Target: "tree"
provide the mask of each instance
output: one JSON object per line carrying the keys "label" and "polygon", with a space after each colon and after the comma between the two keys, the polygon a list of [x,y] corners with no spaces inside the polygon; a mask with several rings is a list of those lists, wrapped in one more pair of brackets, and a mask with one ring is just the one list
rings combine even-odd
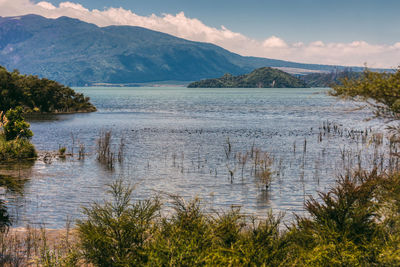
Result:
{"label": "tree", "polygon": [[392,120],[400,120],[400,66],[395,73],[389,73],[385,72],[383,73],[373,72],[367,69],[366,68],[361,77],[357,79],[352,79],[346,78],[342,80],[342,85],[334,85],[330,94],[334,96],[360,101],[365,101],[373,108],[376,116]]}
{"label": "tree", "polygon": [[23,111],[22,107],[17,107],[15,110],[11,109],[7,111],[5,116],[6,116],[7,121],[4,126],[4,133],[7,141],[14,140],[18,138],[26,139],[30,139],[33,135],[33,132],[29,129],[30,125],[29,123],[25,122],[24,118],[22,116]]}

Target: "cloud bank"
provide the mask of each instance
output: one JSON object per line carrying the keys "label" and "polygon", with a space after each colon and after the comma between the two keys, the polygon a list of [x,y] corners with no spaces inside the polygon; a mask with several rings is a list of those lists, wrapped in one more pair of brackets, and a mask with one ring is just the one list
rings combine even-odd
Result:
{"label": "cloud bank", "polygon": [[129,10],[121,8],[110,8],[102,10],[95,9],[90,10],[78,3],[63,2],[56,6],[48,2],[43,1],[35,4],[29,0],[0,0],[0,16],[15,16],[29,14],[37,14],[49,18],[57,18],[61,16],[66,16],[79,19],[99,26],[124,25],[139,26],[166,33],[193,41],[207,42],[215,44],[236,53],[246,56],[255,56],[309,63],[356,66],[362,66],[365,62],[371,67],[393,68],[400,65],[400,42],[393,44],[370,44],[364,41],[356,41],[349,43],[325,43],[319,40],[309,43],[298,42],[294,43],[289,43],[276,36],[271,36],[263,40],[256,40],[248,37],[243,34],[232,31],[223,26],[217,28],[208,26],[196,18],[187,18],[183,12],[174,15],[170,14],[143,16],[138,15]]}

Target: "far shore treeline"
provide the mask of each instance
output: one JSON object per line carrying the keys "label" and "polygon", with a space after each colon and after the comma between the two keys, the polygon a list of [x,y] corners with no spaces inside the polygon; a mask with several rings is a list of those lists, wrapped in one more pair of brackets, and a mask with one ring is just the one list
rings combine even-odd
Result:
{"label": "far shore treeline", "polygon": [[356,72],[349,68],[342,70],[337,70],[326,73],[327,72],[312,73],[304,75],[293,75],[278,69],[266,67],[256,69],[250,73],[236,76],[230,74],[226,74],[219,78],[210,79],[206,79],[190,83],[187,88],[290,88],[323,87],[330,87],[336,84],[341,84],[343,79],[357,79],[362,76],[363,72]]}
{"label": "far shore treeline", "polygon": [[80,93],[76,93],[74,90],[55,81],[31,75],[23,75],[17,70],[10,72],[5,68],[0,65],[0,111],[6,111],[21,106],[25,113],[64,113],[87,112],[91,112],[96,111],[96,107],[89,102],[89,98]]}
{"label": "far shore treeline", "polygon": [[268,67],[263,67],[255,70],[248,74],[234,76],[230,74],[226,74],[220,78],[212,79],[208,79],[192,83],[188,85],[188,88],[256,88],[303,88],[307,86],[302,80],[283,71],[276,69]]}

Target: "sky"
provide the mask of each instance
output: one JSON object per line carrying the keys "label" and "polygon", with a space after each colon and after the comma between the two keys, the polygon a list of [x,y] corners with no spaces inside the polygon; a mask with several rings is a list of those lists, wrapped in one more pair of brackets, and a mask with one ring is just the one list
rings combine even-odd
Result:
{"label": "sky", "polygon": [[50,18],[65,16],[77,18],[100,26],[117,25],[125,25],[140,26],[167,33],[190,40],[213,43],[231,51],[246,56],[255,56],[309,63],[356,66],[366,65],[371,67],[396,68],[400,63],[400,0],[247,0],[112,0],[74,0],[70,1],[56,0],[39,1],[35,0],[0,0],[0,16],[14,16],[34,13]]}

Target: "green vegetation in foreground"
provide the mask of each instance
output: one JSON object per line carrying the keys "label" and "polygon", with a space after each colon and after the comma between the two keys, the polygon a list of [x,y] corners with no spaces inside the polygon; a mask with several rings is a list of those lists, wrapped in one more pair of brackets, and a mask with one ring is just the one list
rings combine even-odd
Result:
{"label": "green vegetation in foreground", "polygon": [[86,112],[92,112],[97,110],[89,101],[89,98],[84,96],[83,94],[77,93],[72,89],[62,85],[54,81],[43,78],[42,80],[36,76],[28,75],[21,75],[16,69],[12,72],[8,72],[5,68],[0,66],[0,111],[4,111],[21,106],[23,107],[25,113],[39,112],[48,113],[63,113]]}
{"label": "green vegetation in foreground", "polygon": [[200,81],[194,82],[188,85],[188,88],[303,88],[307,85],[301,80],[287,73],[280,70],[267,67],[259,68],[248,74],[236,76],[230,74],[226,74],[220,78],[212,79],[208,79]]}
{"label": "green vegetation in foreground", "polygon": [[[111,184],[109,192],[112,198],[102,203],[95,203],[84,209],[85,219],[78,221],[75,238],[53,247],[47,242],[43,231],[43,235],[33,235],[29,232],[23,242],[30,242],[32,260],[40,266],[87,266],[88,262],[96,266],[322,266],[400,266],[400,172],[379,174],[373,170],[369,172],[362,171],[340,178],[335,186],[326,193],[321,193],[318,200],[311,198],[305,204],[307,215],[303,217],[299,216],[289,225],[283,225],[281,216],[266,214],[266,218],[258,220],[240,214],[237,208],[224,213],[208,213],[197,199],[187,202],[178,197],[172,197],[173,212],[166,216],[161,215],[161,205],[158,197],[140,201],[132,201],[132,187],[119,180]],[[16,239],[9,240],[6,232],[0,236],[0,249],[5,253],[0,255],[0,261],[10,264],[20,249],[15,249]]]}
{"label": "green vegetation in foreground", "polygon": [[11,109],[6,112],[5,117],[0,111],[0,161],[6,161],[23,160],[36,158],[36,152],[34,146],[30,143],[30,139],[33,135],[33,132],[28,128],[30,127],[29,123],[25,122],[22,116],[23,111],[22,107],[18,107],[14,110]]}
{"label": "green vegetation in foreground", "polygon": [[337,185],[326,193],[321,193],[318,201],[312,198],[306,202],[305,207],[310,215],[303,217],[297,217],[292,225],[285,227],[281,222],[282,217],[269,214],[262,220],[254,220],[240,214],[239,210],[234,209],[225,213],[208,214],[197,199],[187,202],[178,197],[172,197],[174,213],[166,217],[160,215],[161,206],[158,198],[132,202],[132,187],[123,185],[119,180],[110,186],[110,192],[113,198],[103,204],[96,203],[84,210],[85,219],[78,222],[77,229],[79,241],[74,249],[65,254],[65,258],[79,255],[87,262],[99,266],[398,266],[400,262],[400,173],[388,175],[372,172],[360,172],[340,178]]}

